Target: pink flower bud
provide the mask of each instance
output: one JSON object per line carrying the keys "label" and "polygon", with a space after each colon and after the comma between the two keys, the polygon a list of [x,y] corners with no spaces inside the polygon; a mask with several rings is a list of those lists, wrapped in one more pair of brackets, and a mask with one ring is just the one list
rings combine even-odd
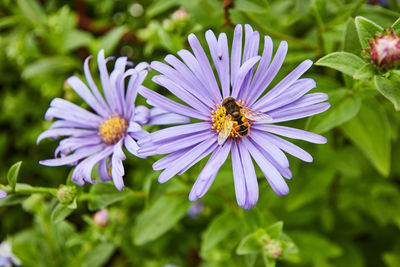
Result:
{"label": "pink flower bud", "polygon": [[100,210],[96,212],[93,217],[94,221],[95,224],[101,227],[105,227],[108,223],[109,219],[108,211],[106,210]]}
{"label": "pink flower bud", "polygon": [[374,64],[379,67],[394,67],[400,60],[400,38],[395,34],[393,30],[386,30],[382,33],[379,33],[374,36],[374,38],[369,40],[370,47],[367,48],[367,52],[370,52],[370,57]]}

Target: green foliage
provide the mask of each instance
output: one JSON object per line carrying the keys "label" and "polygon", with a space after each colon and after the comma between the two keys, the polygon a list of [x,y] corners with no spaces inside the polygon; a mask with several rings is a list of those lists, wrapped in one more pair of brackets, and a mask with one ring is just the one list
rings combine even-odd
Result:
{"label": "green foliage", "polygon": [[8,183],[12,191],[13,190],[14,192],[16,185],[18,176],[22,162],[23,161],[19,161],[12,166],[11,167],[8,172],[7,177]]}
{"label": "green foliage", "polygon": [[[0,190],[7,192],[8,196],[0,200],[0,241],[7,239],[12,245],[13,252],[22,262],[22,266],[134,266],[156,267],[172,265],[185,266],[279,266],[399,266],[400,191],[398,158],[400,154],[399,128],[400,124],[400,69],[377,68],[368,56],[368,42],[375,34],[390,27],[400,32],[400,2],[389,0],[387,6],[371,5],[364,0],[353,1],[347,0],[234,0],[225,11],[221,0],[159,0],[143,1],[82,0],[74,1],[5,0],[0,3],[0,144]],[[306,163],[289,156],[293,178],[289,181],[290,193],[286,196],[275,196],[260,170],[256,170],[260,192],[258,204],[247,212],[236,205],[231,167],[229,161],[222,167],[208,193],[199,201],[202,207],[198,215],[191,217],[187,213],[193,203],[187,200],[188,194],[204,163],[200,163],[162,186],[156,181],[158,174],[150,167],[157,158],[139,159],[129,156],[124,163],[126,188],[119,192],[112,183],[101,183],[95,170],[92,175],[99,183],[82,187],[71,182],[71,167],[45,167],[38,164],[41,159],[52,158],[57,141],[44,139],[38,147],[35,143],[38,135],[51,125],[43,117],[53,97],[65,98],[83,107],[89,108],[64,81],[72,75],[83,77],[82,65],[85,58],[105,48],[106,56],[125,56],[136,64],[142,61],[162,60],[167,54],[190,48],[186,39],[189,33],[195,33],[202,44],[207,44],[203,33],[210,28],[216,33],[225,32],[231,41],[233,33],[230,24],[249,24],[261,34],[259,53],[263,48],[263,36],[268,35],[273,39],[275,52],[281,40],[288,40],[289,50],[281,70],[268,88],[276,84],[304,59],[310,58],[317,63],[303,76],[313,78],[317,84],[317,90],[329,94],[330,110],[307,119],[289,122],[285,125],[322,134],[328,139],[328,144],[318,145],[289,139],[313,155],[313,163]],[[106,225],[95,223],[94,212],[105,209],[109,217]],[[150,81],[156,71],[150,71],[144,85],[170,96]],[[96,85],[101,83],[93,58],[90,66]],[[146,105],[143,98],[138,97],[137,105]],[[176,10],[184,10],[183,16],[176,16]],[[149,131],[158,130],[159,126],[152,126]]]}

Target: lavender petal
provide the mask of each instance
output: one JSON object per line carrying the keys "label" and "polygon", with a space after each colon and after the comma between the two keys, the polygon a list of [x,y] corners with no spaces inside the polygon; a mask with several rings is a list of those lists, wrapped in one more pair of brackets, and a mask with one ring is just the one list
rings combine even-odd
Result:
{"label": "lavender petal", "polygon": [[191,190],[189,197],[189,201],[194,201],[203,196],[207,192],[216,176],[220,168],[226,160],[228,156],[230,151],[231,143],[227,143],[223,146],[219,146],[213,153],[210,157],[207,163],[201,172]]}
{"label": "lavender petal", "polygon": [[254,127],[257,129],[268,132],[283,136],[290,138],[302,140],[318,144],[323,144],[327,142],[326,138],[317,134],[298,129],[284,126],[274,125],[255,125]]}

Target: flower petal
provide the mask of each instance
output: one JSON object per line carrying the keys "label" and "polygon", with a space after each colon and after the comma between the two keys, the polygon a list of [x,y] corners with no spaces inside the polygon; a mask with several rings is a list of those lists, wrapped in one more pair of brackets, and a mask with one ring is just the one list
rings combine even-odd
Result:
{"label": "flower petal", "polygon": [[223,146],[219,146],[213,153],[210,157],[207,163],[201,172],[191,190],[189,197],[189,201],[194,201],[203,196],[207,192],[215,178],[220,168],[226,160],[228,156],[230,151],[231,143],[229,142]]}
{"label": "flower petal", "polygon": [[258,165],[274,191],[278,195],[285,195],[289,193],[289,189],[286,183],[279,172],[277,170],[264,156],[256,146],[248,139],[243,139],[244,144]]}
{"label": "flower petal", "polygon": [[296,139],[307,141],[313,143],[319,144],[323,144],[327,142],[326,138],[320,135],[302,130],[294,128],[284,126],[274,125],[255,125],[254,128],[283,136],[291,138]]}
{"label": "flower petal", "polygon": [[147,98],[147,103],[156,107],[158,107],[170,112],[174,112],[183,116],[186,116],[194,118],[201,120],[208,120],[210,119],[206,115],[202,114],[196,110],[171,100],[153,91],[142,86],[141,85],[139,92],[142,95]]}
{"label": "flower petal", "polygon": [[217,141],[215,137],[210,137],[187,152],[180,158],[179,163],[180,164],[175,164],[168,167],[161,173],[158,179],[159,183],[163,183],[167,181],[180,171],[193,162],[197,162],[200,160],[199,155],[200,155],[206,150],[210,147],[214,145]]}
{"label": "flower petal", "polygon": [[44,160],[39,161],[40,164],[48,166],[59,166],[73,163],[77,161],[94,153],[98,152],[103,149],[105,145],[103,144],[98,144],[100,145],[95,145],[83,147],[75,152],[74,154],[59,158]]}
{"label": "flower petal", "polygon": [[240,151],[240,156],[244,172],[246,187],[247,192],[246,197],[245,209],[248,209],[256,204],[258,200],[259,194],[258,183],[257,178],[252,160],[248,151],[246,147],[243,143],[238,143],[238,147]]}
{"label": "flower petal", "polygon": [[240,151],[237,144],[233,143],[231,147],[232,168],[233,170],[234,183],[236,198],[238,205],[242,207],[245,205],[247,196],[247,191],[243,167],[240,154]]}

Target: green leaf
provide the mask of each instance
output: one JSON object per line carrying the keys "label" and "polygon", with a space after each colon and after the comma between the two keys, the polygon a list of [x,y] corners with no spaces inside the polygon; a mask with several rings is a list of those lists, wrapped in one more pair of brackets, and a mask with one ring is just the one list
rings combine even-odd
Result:
{"label": "green leaf", "polygon": [[92,186],[91,186],[90,190],[89,209],[92,210],[102,209],[113,203],[120,201],[128,196],[130,192],[130,190],[126,188],[122,191],[118,191],[113,184],[109,183],[99,183]]}
{"label": "green leaf", "polygon": [[105,53],[105,55],[111,54],[112,52],[120,41],[123,35],[123,34],[127,32],[127,28],[124,26],[120,26],[114,28],[101,38],[98,42],[94,42],[92,46],[91,45],[92,54],[97,54],[99,50],[104,49]]}
{"label": "green leaf", "polygon": [[17,181],[18,176],[22,162],[23,161],[20,161],[11,166],[8,172],[7,177],[8,183],[12,190],[15,190],[15,188]]}
{"label": "green leaf", "polygon": [[204,232],[203,231],[202,238],[201,251],[204,252],[212,249],[229,235],[236,227],[236,221],[232,212],[228,210],[217,217],[212,221]]}
{"label": "green leaf", "polygon": [[92,249],[86,254],[81,266],[84,267],[97,267],[104,266],[110,258],[114,252],[116,248],[114,244],[110,243],[101,243]]}
{"label": "green leaf", "polygon": [[369,47],[369,45],[368,40],[372,38],[378,32],[382,32],[383,28],[372,21],[358,15],[355,19],[355,23],[358,34],[362,48],[364,49],[368,47]]}
{"label": "green leaf", "polygon": [[241,11],[253,13],[266,13],[267,9],[267,7],[260,6],[251,1],[247,0],[238,0],[234,2],[234,8]]}
{"label": "green leaf", "polygon": [[372,164],[382,175],[387,176],[390,171],[390,126],[386,114],[377,102],[368,102],[363,104],[357,116],[351,120],[342,125],[342,128],[347,137],[362,151]]}
{"label": "green leaf", "polygon": [[355,23],[353,18],[349,18],[347,23],[345,32],[344,37],[344,45],[343,49],[345,52],[349,52],[359,56],[362,49],[362,48],[360,44],[356,29]]}
{"label": "green leaf", "polygon": [[329,54],[318,60],[315,64],[316,65],[329,67],[335,69],[348,75],[352,76],[361,68],[366,64],[361,58],[351,53],[345,52],[334,52]]}
{"label": "green leaf", "polygon": [[51,220],[53,223],[57,223],[63,220],[68,216],[71,214],[74,209],[61,204],[62,203],[58,203],[56,207],[53,210],[51,214]]}
{"label": "green leaf", "polygon": [[375,69],[376,69],[373,64],[370,63],[365,65],[361,68],[354,74],[353,79],[358,80],[369,81],[373,78],[375,73]]}
{"label": "green leaf", "polygon": [[318,133],[324,133],[340,125],[353,118],[358,112],[360,108],[361,102],[360,97],[349,91],[350,90],[342,89],[329,93],[329,102],[331,105],[330,109],[323,113],[312,117],[308,126],[308,130]]}
{"label": "green leaf", "polygon": [[280,236],[282,232],[283,228],[283,223],[284,222],[281,221],[277,222],[268,227],[266,230],[267,233],[271,239],[278,239]]}
{"label": "green leaf", "polygon": [[[314,233],[304,232],[292,232],[290,235],[293,239],[299,248],[300,253],[303,260],[305,260],[317,262],[322,259],[331,258],[335,258],[339,257],[342,253],[342,249],[338,246],[326,238],[320,235]],[[318,264],[314,266],[319,266]]]}
{"label": "green leaf", "polygon": [[398,72],[392,71],[394,72],[390,72],[388,78],[377,75],[375,77],[374,82],[375,80],[375,85],[378,91],[389,100],[393,103],[396,110],[396,111],[400,111],[400,73]]}
{"label": "green leaf", "polygon": [[259,240],[260,236],[265,236],[266,234],[265,230],[263,229],[258,229],[257,231],[246,236],[242,239],[235,252],[239,255],[243,255],[259,253],[261,252],[262,248],[261,244]]}
{"label": "green leaf", "polygon": [[21,195],[11,194],[13,195],[8,195],[7,197],[0,199],[0,207],[3,206],[9,206],[19,204],[25,201],[29,196],[30,195]]}
{"label": "green leaf", "polygon": [[37,27],[43,25],[46,21],[46,16],[44,11],[39,3],[35,0],[18,0],[18,4],[21,10],[25,17],[29,19],[33,25]]}
{"label": "green leaf", "polygon": [[395,31],[396,31],[400,30],[400,18],[399,18],[392,24],[391,28]]}
{"label": "green leaf", "polygon": [[29,79],[34,78],[40,76],[44,77],[56,73],[62,73],[67,72],[72,69],[78,66],[78,62],[70,57],[62,56],[56,56],[58,57],[47,58],[41,59],[27,66],[22,73],[22,78]]}
{"label": "green leaf", "polygon": [[181,197],[177,196],[166,195],[157,199],[153,205],[149,209],[142,212],[137,218],[132,233],[135,244],[141,245],[154,240],[161,236],[175,226],[178,222],[178,221],[184,217],[189,207],[192,203]]}

